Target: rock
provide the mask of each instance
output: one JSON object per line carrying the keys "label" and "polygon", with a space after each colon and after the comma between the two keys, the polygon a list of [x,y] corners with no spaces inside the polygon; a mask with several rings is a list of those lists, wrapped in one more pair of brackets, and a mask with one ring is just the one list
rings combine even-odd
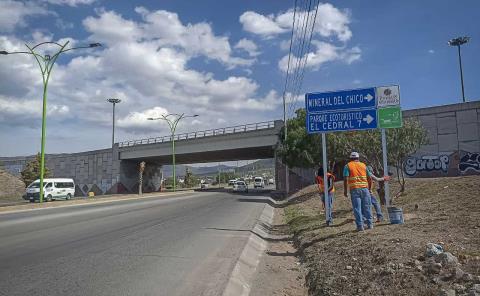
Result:
{"label": "rock", "polygon": [[395,270],[391,267],[387,267],[384,271],[385,274],[394,274],[395,272]]}
{"label": "rock", "polygon": [[458,293],[461,293],[465,291],[467,289],[464,286],[456,283],[453,286],[454,290]]}
{"label": "rock", "polygon": [[465,274],[465,272],[463,270],[458,267],[456,267],[452,273],[453,277],[455,277],[456,280],[462,280]]}
{"label": "rock", "polygon": [[455,256],[448,252],[443,252],[434,256],[435,261],[442,264],[442,266],[454,266],[458,265],[458,260]]}
{"label": "rock", "polygon": [[474,279],[475,283],[479,283],[480,285],[480,276],[475,276]]}
{"label": "rock", "polygon": [[471,289],[472,290],[476,291],[474,292],[479,292],[480,294],[480,284],[474,284]]}
{"label": "rock", "polygon": [[429,260],[425,262],[423,268],[429,273],[435,274],[439,274],[442,268],[442,265],[439,263],[432,260]]}
{"label": "rock", "polygon": [[451,289],[446,289],[448,290],[442,289],[439,294],[439,296],[455,296],[456,294],[455,290]]}
{"label": "rock", "polygon": [[347,281],[347,276],[340,276],[341,279],[345,281]]}
{"label": "rock", "polygon": [[465,282],[472,282],[474,279],[473,275],[469,273],[465,273],[463,274],[461,279]]}
{"label": "rock", "polygon": [[347,271],[348,270],[352,270],[353,268],[354,267],[347,265],[349,266],[346,266]]}
{"label": "rock", "polygon": [[417,265],[416,267],[416,271],[417,269],[420,273],[421,272],[423,271],[423,267],[421,265]]}
{"label": "rock", "polygon": [[398,266],[399,269],[404,267],[404,264],[403,263],[399,263]]}
{"label": "rock", "polygon": [[425,257],[431,257],[435,255],[439,254],[443,252],[443,248],[441,245],[432,243],[428,243],[426,246]]}
{"label": "rock", "polygon": [[422,264],[421,261],[417,260],[414,261],[415,266],[421,265]]}

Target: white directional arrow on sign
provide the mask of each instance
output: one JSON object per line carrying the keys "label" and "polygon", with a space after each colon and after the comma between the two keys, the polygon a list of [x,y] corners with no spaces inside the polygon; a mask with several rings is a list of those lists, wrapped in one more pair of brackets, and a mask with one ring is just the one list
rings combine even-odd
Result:
{"label": "white directional arrow on sign", "polygon": [[371,95],[369,93],[366,97],[365,95],[365,99],[369,102],[373,99],[375,98]]}
{"label": "white directional arrow on sign", "polygon": [[374,119],[370,114],[366,114],[368,115],[364,118],[363,117],[363,121],[367,122],[367,124],[370,124]]}

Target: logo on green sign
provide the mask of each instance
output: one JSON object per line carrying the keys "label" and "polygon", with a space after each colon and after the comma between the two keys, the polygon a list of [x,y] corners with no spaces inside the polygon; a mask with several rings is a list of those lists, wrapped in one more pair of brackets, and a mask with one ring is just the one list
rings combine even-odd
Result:
{"label": "logo on green sign", "polygon": [[390,107],[380,108],[378,110],[378,127],[381,128],[398,128],[402,127],[402,113],[400,107],[401,106],[394,106]]}

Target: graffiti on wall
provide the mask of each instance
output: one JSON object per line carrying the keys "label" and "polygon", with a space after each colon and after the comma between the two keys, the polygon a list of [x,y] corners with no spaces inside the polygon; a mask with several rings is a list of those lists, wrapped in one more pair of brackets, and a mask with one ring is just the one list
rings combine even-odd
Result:
{"label": "graffiti on wall", "polygon": [[449,168],[450,160],[450,156],[446,155],[427,155],[429,156],[416,157],[412,156],[407,159],[404,166],[405,173],[409,176],[413,176],[421,172],[430,172],[447,173]]}
{"label": "graffiti on wall", "polygon": [[460,159],[459,165],[458,167],[461,173],[465,173],[469,170],[474,170],[472,171],[480,172],[480,153],[474,153],[466,152]]}

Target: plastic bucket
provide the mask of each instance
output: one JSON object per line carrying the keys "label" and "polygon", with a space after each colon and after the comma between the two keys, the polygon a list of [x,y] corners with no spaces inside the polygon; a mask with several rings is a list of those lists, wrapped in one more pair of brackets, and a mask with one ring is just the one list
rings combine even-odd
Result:
{"label": "plastic bucket", "polygon": [[391,224],[404,224],[403,211],[401,208],[393,207],[389,207],[388,210],[389,219]]}

